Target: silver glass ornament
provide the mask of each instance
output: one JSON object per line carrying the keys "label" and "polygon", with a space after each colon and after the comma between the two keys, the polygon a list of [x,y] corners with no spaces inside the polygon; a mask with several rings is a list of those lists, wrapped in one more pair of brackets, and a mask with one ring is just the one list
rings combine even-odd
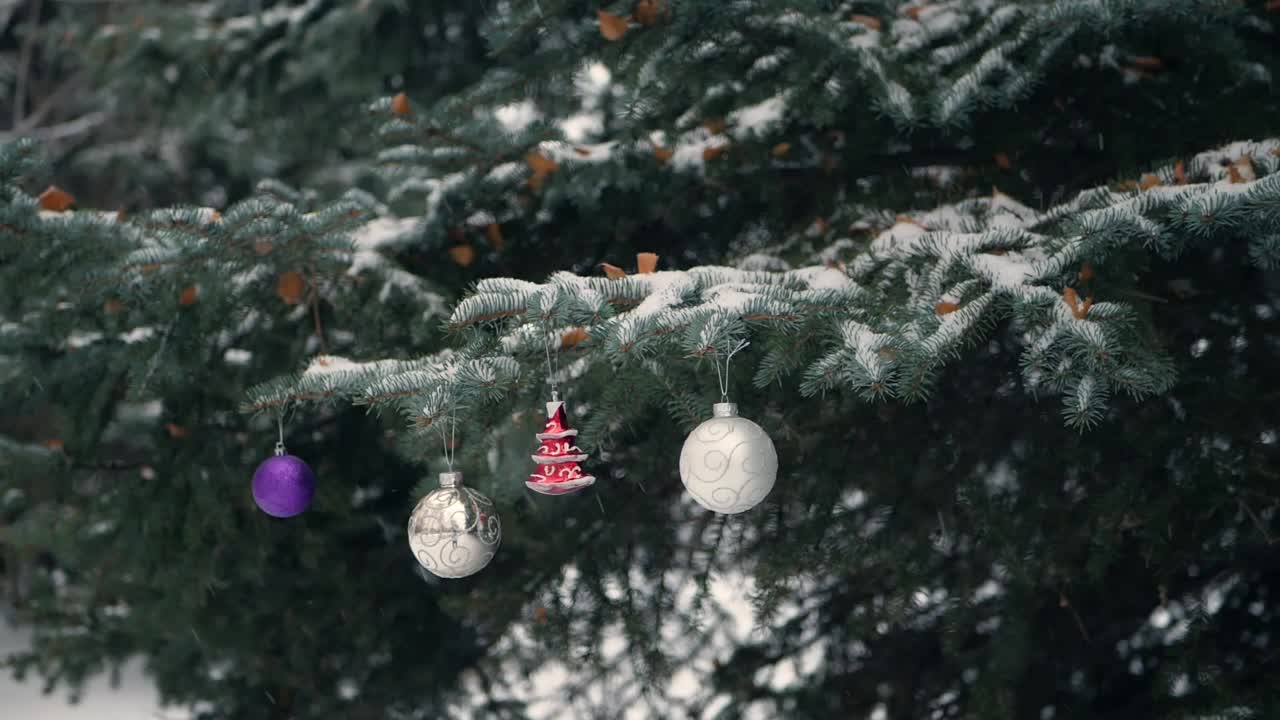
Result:
{"label": "silver glass ornament", "polygon": [[777,454],[772,441],[759,425],[738,415],[736,403],[721,402],[713,405],[713,417],[696,427],[685,441],[680,456],[679,468],[681,479],[690,495],[702,506],[717,513],[734,514],[748,510],[760,503],[774,486],[777,472]]}
{"label": "silver glass ornament", "polygon": [[482,494],[463,485],[462,472],[444,472],[439,475],[440,487],[422,497],[411,515],[408,526],[409,544],[415,558],[429,572],[443,578],[458,578],[472,575],[485,567],[493,557],[501,541],[501,526],[493,502]]}

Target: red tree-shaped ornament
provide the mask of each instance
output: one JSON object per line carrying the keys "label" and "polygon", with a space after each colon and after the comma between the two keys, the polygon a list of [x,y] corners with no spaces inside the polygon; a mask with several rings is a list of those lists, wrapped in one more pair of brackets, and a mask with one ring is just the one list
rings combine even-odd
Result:
{"label": "red tree-shaped ornament", "polygon": [[595,477],[583,473],[578,463],[588,458],[574,443],[578,431],[568,427],[563,401],[556,400],[546,403],[547,421],[543,432],[535,436],[540,443],[537,453],[531,457],[538,466],[526,482],[526,486],[539,493],[550,495],[566,494],[588,487],[594,483]]}

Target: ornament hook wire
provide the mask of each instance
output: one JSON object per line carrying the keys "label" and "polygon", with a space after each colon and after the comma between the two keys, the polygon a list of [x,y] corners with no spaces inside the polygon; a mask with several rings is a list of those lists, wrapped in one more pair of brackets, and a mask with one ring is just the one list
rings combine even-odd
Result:
{"label": "ornament hook wire", "polygon": [[455,398],[451,392],[447,392],[445,404],[446,410],[442,421],[444,425],[439,427],[443,448],[443,455],[449,472],[453,472],[456,449],[456,429],[457,423]]}
{"label": "ornament hook wire", "polygon": [[296,407],[290,405],[290,401],[286,399],[277,412],[278,439],[273,453],[277,456],[283,456],[287,452],[285,447],[283,426],[286,419],[286,413],[291,418]]}
{"label": "ornament hook wire", "polygon": [[730,363],[734,355],[749,346],[749,341],[742,340],[727,353],[724,360],[724,368],[722,373],[718,360],[713,363],[717,373],[718,384],[721,392],[721,398],[722,402],[729,402],[728,390]]}
{"label": "ornament hook wire", "polygon": [[[559,397],[558,384],[556,378],[558,362],[553,364],[551,345],[551,339],[555,332],[548,328],[543,334],[544,340],[544,349],[546,357],[547,380],[551,390],[553,401],[558,401]],[[558,350],[556,356],[558,360]]]}
{"label": "ornament hook wire", "polygon": [[284,408],[277,414],[278,438],[274,451],[275,456],[282,456],[286,454],[284,439],[283,425],[284,423]]}
{"label": "ornament hook wire", "polygon": [[440,429],[443,447],[443,455],[449,472],[453,472],[454,462],[454,457],[456,450],[456,419],[453,412],[453,408],[451,406],[444,420],[446,425]]}

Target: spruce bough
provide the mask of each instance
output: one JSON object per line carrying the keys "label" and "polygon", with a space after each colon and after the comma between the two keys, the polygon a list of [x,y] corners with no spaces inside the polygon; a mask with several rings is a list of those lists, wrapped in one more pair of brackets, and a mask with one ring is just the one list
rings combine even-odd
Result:
{"label": "spruce bough", "polygon": [[[0,146],[0,545],[8,606],[33,633],[33,649],[6,661],[15,670],[70,689],[132,655],[143,656],[164,698],[210,718],[567,717],[1201,718],[1275,716],[1276,505],[1277,201],[1275,17],[1261,4],[1207,1],[734,3],[707,0],[590,6],[541,2],[419,7],[373,3],[266,3],[260,19],[227,2],[97,8],[45,3],[57,19],[32,56],[94,69],[97,83],[49,116],[84,139],[50,144],[50,169],[30,142]],[[680,442],[719,396],[709,359],[750,338],[726,382],[778,446],[780,477],[764,504],[726,521],[688,501],[675,473]],[[461,406],[457,465],[502,515],[503,547],[477,577],[445,583],[420,575],[406,546],[405,519],[441,469],[437,424],[452,401]],[[560,337],[560,382],[596,484],[572,496],[528,494],[529,438],[542,424],[545,337]],[[250,471],[270,450],[283,409],[289,447],[318,473],[313,509],[284,522],[252,506]],[[76,196],[70,210],[40,202],[50,182]],[[63,21],[92,41],[67,44]]]}

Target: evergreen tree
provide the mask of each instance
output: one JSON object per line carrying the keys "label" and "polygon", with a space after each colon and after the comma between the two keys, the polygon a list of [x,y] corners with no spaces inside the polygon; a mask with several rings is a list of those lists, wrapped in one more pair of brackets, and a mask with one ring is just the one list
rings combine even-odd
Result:
{"label": "evergreen tree", "polygon": [[[101,113],[139,107],[134,143],[167,128],[205,170],[121,171],[154,191],[129,212],[113,212],[120,190],[77,191],[96,167],[26,139],[0,147],[0,491],[0,544],[13,614],[35,630],[35,647],[8,664],[74,691],[87,677],[140,653],[167,700],[207,717],[1191,718],[1276,716],[1276,498],[1280,229],[1280,102],[1274,4],[1184,0],[860,2],[641,0],[632,5],[512,0],[492,6],[306,2],[140,4],[136,22],[87,25],[66,61],[102,74]],[[677,478],[679,444],[725,394],[769,433],[778,450],[778,482],[762,505],[736,516],[714,515],[690,500]],[[406,545],[407,514],[452,463],[497,506],[504,539],[490,566],[469,579],[440,581],[418,567]],[[591,487],[556,497],[528,491],[530,438],[544,428],[552,386],[564,397]],[[286,521],[254,508],[248,478],[280,434],[319,477],[312,510]],[[155,209],[181,190],[190,204]]]}
{"label": "evergreen tree", "polygon": [[426,101],[463,88],[480,76],[488,62],[478,30],[483,11],[472,3],[447,0],[419,3],[390,0],[275,2],[271,0],[149,1],[122,3],[27,2],[8,3],[10,16],[0,9],[0,46],[15,81],[1,86],[0,111],[15,124],[7,137],[28,135],[42,139],[62,182],[93,188],[94,198],[108,207],[147,208],[183,202],[222,205],[245,196],[264,177],[325,188],[377,183],[364,160],[374,150],[372,126],[363,105],[374,94],[404,92]]}

